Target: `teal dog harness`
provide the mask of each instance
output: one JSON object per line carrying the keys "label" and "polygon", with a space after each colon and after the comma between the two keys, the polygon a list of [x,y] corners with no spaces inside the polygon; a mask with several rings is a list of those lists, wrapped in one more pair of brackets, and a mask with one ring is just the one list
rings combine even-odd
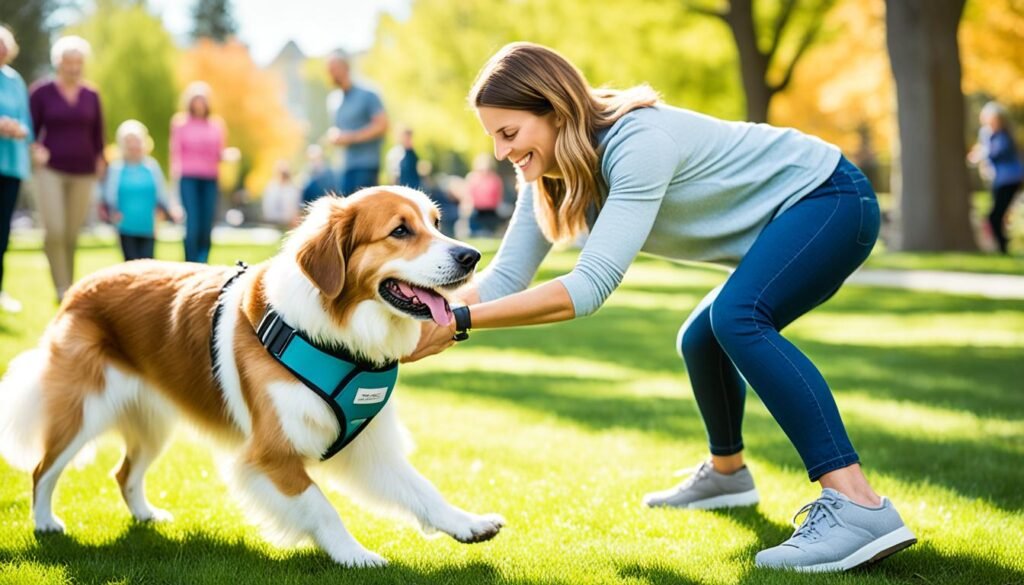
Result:
{"label": "teal dog harness", "polygon": [[[272,356],[326,403],[335,415],[341,429],[338,437],[322,456],[320,460],[327,460],[353,441],[356,437],[385,406],[395,388],[398,372],[398,361],[376,367],[358,359],[343,348],[328,348],[310,341],[299,331],[287,325],[278,313],[268,306],[257,328],[257,337]],[[214,309],[210,342],[211,364],[217,364],[216,331],[223,310],[225,294],[230,285],[249,268],[244,262],[239,261],[235,273],[223,285]]]}
{"label": "teal dog harness", "polygon": [[377,367],[357,359],[342,348],[326,348],[309,340],[299,331],[287,325],[276,311],[268,307],[257,329],[257,336],[271,355],[324,401],[336,417],[342,430],[338,437],[322,456],[320,460],[327,460],[353,441],[356,437],[385,406],[395,388],[398,372],[398,362],[393,362]]}

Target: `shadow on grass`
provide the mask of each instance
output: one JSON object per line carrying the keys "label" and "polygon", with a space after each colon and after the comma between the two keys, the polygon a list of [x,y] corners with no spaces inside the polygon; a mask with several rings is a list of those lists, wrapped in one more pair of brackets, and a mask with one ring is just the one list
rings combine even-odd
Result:
{"label": "shadow on grass", "polygon": [[[816,363],[832,386],[840,390],[853,387],[871,388],[877,397],[916,402],[1008,420],[1024,417],[1024,402],[1012,391],[1024,377],[1024,367],[1019,348],[1005,347],[938,345],[895,347],[825,343],[790,333],[789,338]],[[501,350],[516,349],[550,357],[572,357],[619,364],[654,374],[679,376],[681,389],[685,380],[685,369],[674,348],[677,329],[686,314],[664,312],[657,314],[639,309],[609,307],[599,317],[540,328],[522,328],[476,333],[472,346]]]}
{"label": "shadow on grass", "polygon": [[385,568],[363,569],[344,568],[333,563],[326,554],[314,548],[305,548],[283,559],[272,558],[240,541],[222,541],[201,533],[193,533],[180,540],[169,538],[151,524],[133,523],[113,541],[96,545],[79,543],[73,536],[54,534],[35,535],[36,544],[25,551],[0,550],[0,562],[16,568],[20,563],[31,563],[63,569],[73,583],[106,583],[110,582],[215,584],[232,583],[321,583],[398,584],[421,583],[506,583],[514,585],[532,585],[536,583],[560,583],[555,578],[539,581],[507,579],[494,566],[478,562],[449,567],[425,568],[406,566],[393,561]]}
{"label": "shadow on grass", "polygon": [[[737,581],[740,585],[806,583],[850,583],[883,584],[900,583],[961,584],[965,583],[1016,584],[1024,582],[1024,573],[986,560],[978,556],[965,554],[944,554],[925,542],[917,544],[877,563],[860,567],[839,575],[804,574],[753,567],[755,553],[785,541],[793,532],[793,526],[771,521],[756,507],[711,511],[745,526],[756,536],[756,541],[740,550],[729,553],[729,561],[746,565],[749,569]],[[703,581],[668,567],[651,567],[633,563],[619,565],[617,571],[620,576],[653,585],[695,585]]]}
{"label": "shadow on grass", "polygon": [[[843,389],[853,389],[877,400],[917,406],[923,409],[947,409],[951,414],[968,413],[987,420],[1015,422],[1024,417],[1024,402],[1014,390],[1024,378],[1024,365],[1017,348],[999,347],[936,345],[897,348],[862,345],[835,345],[793,336],[794,341],[822,370],[843,405]],[[553,375],[531,373],[527,364],[520,373],[489,372],[485,361],[473,369],[444,376],[446,391],[507,401],[517,406],[552,414],[602,432],[620,429],[647,432],[683,441],[705,442],[704,429],[692,402],[671,398],[632,395],[615,387],[632,382],[589,377],[585,371]],[[849,431],[866,467],[908,480],[942,485],[971,498],[983,498],[1006,510],[1024,506],[1024,494],[1004,462],[1019,459],[1022,447],[1016,438],[986,437],[981,430],[969,439],[943,436],[941,426],[927,437],[903,430],[900,421],[862,412],[847,419]],[[677,326],[684,316],[628,307],[608,307],[600,316],[544,328],[522,328],[488,332],[474,337],[473,346],[496,350],[516,350],[552,358],[572,357],[619,364],[654,375],[678,377],[680,399],[687,395],[685,368],[672,348]],[[784,466],[800,466],[793,447],[764,410],[748,408],[744,435],[751,452]],[[421,374],[409,367],[403,374],[403,383],[439,392],[437,371]],[[960,311],[978,312],[974,303],[956,305]]]}

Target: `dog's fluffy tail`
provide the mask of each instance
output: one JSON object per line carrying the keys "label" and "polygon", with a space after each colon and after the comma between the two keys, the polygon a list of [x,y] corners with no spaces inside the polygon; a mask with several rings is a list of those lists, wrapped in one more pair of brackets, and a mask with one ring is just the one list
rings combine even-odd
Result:
{"label": "dog's fluffy tail", "polygon": [[37,348],[24,352],[11,361],[0,383],[0,402],[3,406],[0,410],[0,454],[10,465],[23,470],[32,470],[41,459],[42,453],[43,405],[42,378],[46,361],[45,349]]}

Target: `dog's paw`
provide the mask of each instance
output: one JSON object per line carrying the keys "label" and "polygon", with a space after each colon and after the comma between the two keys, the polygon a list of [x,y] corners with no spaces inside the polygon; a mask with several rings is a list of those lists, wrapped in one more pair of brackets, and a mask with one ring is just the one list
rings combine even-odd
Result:
{"label": "dog's paw", "polygon": [[48,518],[36,520],[34,529],[36,533],[61,534],[65,532],[65,524],[57,518],[52,516]]}
{"label": "dog's paw", "polygon": [[165,522],[171,522],[174,518],[170,512],[159,508],[151,507],[149,509],[133,514],[136,520],[140,522],[152,522],[156,523]]}
{"label": "dog's paw", "polygon": [[364,548],[354,550],[336,551],[329,554],[335,562],[343,566],[351,568],[377,568],[387,566],[388,562],[385,558]]}
{"label": "dog's paw", "polygon": [[501,528],[505,526],[505,522],[504,518],[497,514],[475,515],[470,514],[466,525],[449,533],[457,541],[467,544],[483,542],[491,539],[499,533]]}

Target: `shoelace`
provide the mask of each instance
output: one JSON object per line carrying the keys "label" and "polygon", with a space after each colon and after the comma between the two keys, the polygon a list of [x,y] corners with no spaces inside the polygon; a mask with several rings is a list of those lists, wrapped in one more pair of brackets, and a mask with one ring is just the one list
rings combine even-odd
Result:
{"label": "shoelace", "polygon": [[707,476],[712,467],[709,461],[704,461],[696,466],[676,471],[673,475],[676,477],[681,477],[685,475],[689,475],[689,477],[678,485],[676,489],[684,489],[690,487],[699,480]]}
{"label": "shoelace", "polygon": [[[793,517],[792,523],[796,530],[791,538],[815,539],[823,535],[824,531],[820,527],[823,521],[827,523],[829,528],[841,523],[835,511],[843,506],[842,502],[832,494],[826,493],[820,497],[802,507]],[[808,512],[802,524],[797,525],[797,519],[803,512]]]}

